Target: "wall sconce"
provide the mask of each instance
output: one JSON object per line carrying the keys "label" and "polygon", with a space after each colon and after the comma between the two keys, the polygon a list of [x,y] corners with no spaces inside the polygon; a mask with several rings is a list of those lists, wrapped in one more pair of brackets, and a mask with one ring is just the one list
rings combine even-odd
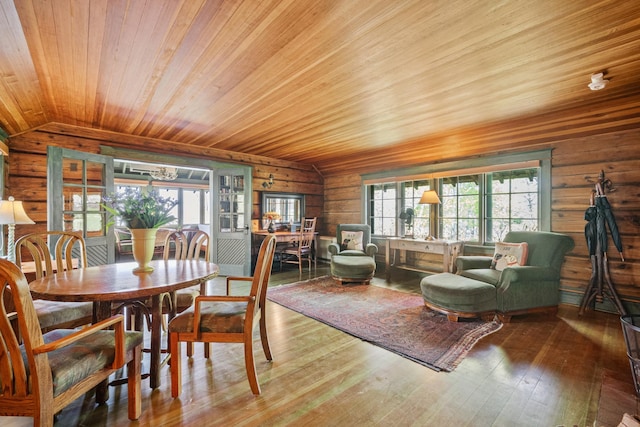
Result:
{"label": "wall sconce", "polygon": [[[439,205],[441,202],[435,190],[426,190],[423,194],[418,204],[424,204]],[[437,239],[437,232],[436,233],[436,237],[429,235],[424,239],[431,241]],[[438,227],[433,227],[436,231]],[[434,223],[432,220],[431,222],[432,226]],[[433,220],[433,214],[432,217]]]}
{"label": "wall sconce", "polygon": [[266,189],[269,188],[270,190],[273,184],[274,178],[273,174],[270,174],[269,176],[269,180],[262,183],[262,187]]}
{"label": "wall sconce", "polygon": [[8,224],[7,252],[8,260],[15,263],[15,239],[14,235],[15,231],[15,224],[35,224],[35,222],[26,214],[21,201],[15,201],[13,197],[9,197],[8,200],[0,200],[0,224]]}

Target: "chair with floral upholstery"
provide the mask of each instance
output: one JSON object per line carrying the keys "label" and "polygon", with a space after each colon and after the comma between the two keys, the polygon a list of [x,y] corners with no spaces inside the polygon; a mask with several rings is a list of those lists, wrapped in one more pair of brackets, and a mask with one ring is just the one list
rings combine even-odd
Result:
{"label": "chair with floral upholstery", "polygon": [[[0,416],[22,416],[34,418],[34,426],[53,426],[55,414],[100,383],[108,379],[110,375],[127,364],[128,388],[128,415],[131,420],[137,420],[141,413],[141,360],[142,334],[138,332],[125,332],[122,315],[118,315],[82,329],[55,329],[43,335],[25,276],[15,264],[0,258],[0,296],[7,290],[11,295],[13,306],[11,314],[0,298],[0,306],[5,315],[0,315]],[[16,316],[20,335],[16,334],[9,320],[11,316]],[[105,330],[112,327],[116,330]]]}
{"label": "chair with floral upholstery", "polygon": [[[194,306],[178,315],[169,323],[171,363],[171,393],[174,398],[180,396],[182,389],[180,342],[197,342],[244,343],[244,351],[245,367],[252,392],[256,395],[260,394],[260,387],[258,382],[253,352],[253,335],[255,328],[259,325],[260,334],[263,350],[268,361],[272,359],[267,337],[266,322],[266,296],[276,244],[275,235],[269,235],[262,241],[253,277],[227,277],[227,295],[206,296],[202,295],[197,297]],[[231,284],[239,281],[252,283],[248,295],[231,295]]]}
{"label": "chair with floral upholstery", "polygon": [[[87,259],[85,241],[81,234],[77,232],[49,231],[47,232],[33,233],[22,236],[15,242],[16,264],[20,268],[24,262],[33,261],[36,279],[53,274],[57,271],[69,270],[75,267],[74,264],[77,260],[77,268],[87,268]],[[54,328],[72,328],[90,323],[92,318],[92,302],[63,302],[39,300],[34,300],[34,304],[41,328],[45,332]],[[50,250],[48,240],[52,240],[53,250]]]}

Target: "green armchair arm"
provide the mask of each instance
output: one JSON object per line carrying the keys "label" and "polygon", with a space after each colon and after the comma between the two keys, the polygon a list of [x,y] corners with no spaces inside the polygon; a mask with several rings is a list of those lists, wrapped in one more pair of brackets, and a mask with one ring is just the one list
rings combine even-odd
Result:
{"label": "green armchair arm", "polygon": [[492,257],[486,256],[458,256],[456,259],[456,265],[457,271],[467,270],[474,269],[483,269],[490,268]]}
{"label": "green armchair arm", "polygon": [[374,257],[378,251],[378,246],[372,243],[369,243],[365,246],[364,251],[356,250],[351,250],[341,251],[339,244],[335,243],[330,243],[328,249],[331,255],[336,255],[341,254],[353,256],[366,255]]}
{"label": "green armchair arm", "polygon": [[332,243],[334,242],[330,243],[328,249],[331,255],[337,255],[340,251],[340,246],[336,243]]}

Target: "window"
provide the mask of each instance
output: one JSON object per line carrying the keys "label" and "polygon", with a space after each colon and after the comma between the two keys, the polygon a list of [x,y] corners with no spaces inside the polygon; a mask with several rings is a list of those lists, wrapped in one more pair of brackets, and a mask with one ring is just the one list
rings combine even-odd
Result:
{"label": "window", "polygon": [[399,216],[399,210],[398,201],[396,196],[398,192],[396,183],[384,183],[370,186],[368,193],[370,201],[370,213],[371,211],[370,223],[372,230],[372,234],[377,235],[392,236],[397,235],[396,220]]}
{"label": "window", "polygon": [[[440,239],[464,241],[473,244],[491,244],[503,240],[507,232],[514,230],[550,230],[550,151],[544,151],[507,156],[493,160],[486,159],[437,165],[438,170],[434,172],[416,170],[404,171],[409,180],[396,179],[397,171],[384,172],[393,177],[387,181],[381,176],[364,177],[368,221],[372,228],[373,236],[398,236],[413,235],[416,239],[432,235]],[[441,205],[419,205],[421,194],[428,189],[435,189],[441,200]],[[407,213],[413,214],[411,220],[407,220]]]}
{"label": "window", "polygon": [[440,220],[440,226],[441,232],[436,235],[447,240],[473,241],[478,242],[480,234],[481,213],[480,200],[480,175],[467,175],[457,177],[445,178],[441,180],[440,192],[439,192],[442,204],[442,212]]}
{"label": "window", "polygon": [[539,176],[537,168],[519,170],[490,173],[486,175],[487,186],[486,199],[486,219],[487,241],[492,242],[502,241],[507,232],[513,230],[521,230],[538,231],[539,199],[538,195],[539,187]]}

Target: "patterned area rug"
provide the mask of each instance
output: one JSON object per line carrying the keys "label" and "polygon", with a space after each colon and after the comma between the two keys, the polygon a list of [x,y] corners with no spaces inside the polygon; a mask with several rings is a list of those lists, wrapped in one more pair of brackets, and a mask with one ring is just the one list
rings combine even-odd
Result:
{"label": "patterned area rug", "polygon": [[478,340],[500,329],[502,324],[496,321],[488,322],[479,320],[456,322],[449,322],[445,316],[426,309],[421,295],[402,292],[371,285],[341,285],[326,276],[314,279],[268,289],[267,297],[269,300],[376,345],[391,351],[437,371],[452,371],[460,362]]}

